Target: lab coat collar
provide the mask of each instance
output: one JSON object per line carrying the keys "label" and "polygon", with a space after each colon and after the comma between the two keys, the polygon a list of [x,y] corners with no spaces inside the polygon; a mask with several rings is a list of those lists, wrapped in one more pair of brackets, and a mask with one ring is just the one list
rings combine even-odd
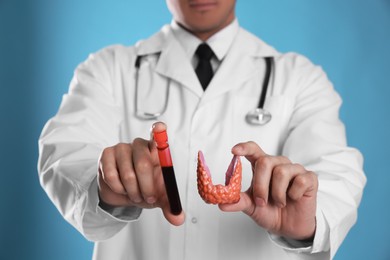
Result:
{"label": "lab coat collar", "polygon": [[[255,36],[245,30],[240,28],[238,33],[229,51],[217,72],[214,76],[205,92],[201,102],[202,103],[208,102],[216,97],[241,86],[252,77],[259,77],[260,70],[256,67],[256,60],[266,57],[278,55],[278,52],[273,48],[265,43]],[[236,75],[238,76],[231,76]]]}
{"label": "lab coat collar", "polygon": [[[157,53],[161,53],[156,66],[156,72],[177,82],[187,88],[202,99],[201,103],[205,102],[233,89],[238,88],[256,72],[255,60],[264,57],[278,55],[277,51],[250,33],[241,28],[232,44],[231,49],[226,56],[205,92],[203,90],[188,57],[174,36],[169,24],[162,28],[160,32],[154,35],[149,39],[136,44],[137,51],[137,55],[144,55]],[[232,74],[238,77],[231,77]]]}
{"label": "lab coat collar", "polygon": [[172,31],[170,25],[165,25],[161,31],[147,40],[136,45],[137,47],[137,55],[144,55],[156,53],[161,53],[156,66],[156,72],[179,83],[193,92],[200,98],[203,94],[203,90],[196,75],[191,63],[182,47],[181,46],[174,36]]}
{"label": "lab coat collar", "polygon": [[[236,36],[239,29],[239,25],[237,19],[234,19],[233,22],[209,38],[206,42],[211,48],[215,55],[217,60],[220,61],[224,58]],[[186,53],[187,57],[191,60],[194,56],[197,48],[203,41],[182,27],[174,20],[172,20],[171,24],[172,31],[175,37],[181,45]]]}
{"label": "lab coat collar", "polygon": [[232,43],[236,37],[239,30],[239,25],[237,19],[234,19],[233,22],[223,29],[212,36],[206,41],[209,46],[210,46],[218,60],[220,61],[224,59]]}

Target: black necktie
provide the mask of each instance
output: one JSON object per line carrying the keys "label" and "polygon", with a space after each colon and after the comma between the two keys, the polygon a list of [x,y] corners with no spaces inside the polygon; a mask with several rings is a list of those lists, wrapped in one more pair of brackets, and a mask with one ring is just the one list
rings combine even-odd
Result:
{"label": "black necktie", "polygon": [[213,71],[211,65],[210,60],[213,55],[214,54],[212,50],[207,44],[203,43],[198,46],[198,47],[195,53],[197,56],[199,61],[195,71],[202,86],[204,90],[206,89],[213,76]]}

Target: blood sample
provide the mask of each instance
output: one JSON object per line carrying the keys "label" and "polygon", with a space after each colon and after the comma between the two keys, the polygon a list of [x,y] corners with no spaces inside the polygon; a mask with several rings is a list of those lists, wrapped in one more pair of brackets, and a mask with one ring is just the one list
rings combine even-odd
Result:
{"label": "blood sample", "polygon": [[159,132],[153,132],[155,142],[158,150],[158,154],[163,176],[164,181],[167,195],[170,206],[170,210],[172,214],[177,215],[181,214],[182,208],[180,199],[177,185],[172,161],[170,152],[166,130]]}

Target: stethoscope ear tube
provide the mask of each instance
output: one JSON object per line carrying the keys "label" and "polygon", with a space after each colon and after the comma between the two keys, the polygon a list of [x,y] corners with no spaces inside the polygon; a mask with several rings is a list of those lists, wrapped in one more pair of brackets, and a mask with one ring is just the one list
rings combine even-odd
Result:
{"label": "stethoscope ear tube", "polygon": [[265,76],[263,82],[262,90],[261,94],[257,108],[248,112],[245,118],[248,123],[254,125],[264,125],[268,123],[272,118],[272,116],[270,112],[264,109],[264,107],[267,91],[269,84],[274,60],[273,57],[265,57],[266,69]]}

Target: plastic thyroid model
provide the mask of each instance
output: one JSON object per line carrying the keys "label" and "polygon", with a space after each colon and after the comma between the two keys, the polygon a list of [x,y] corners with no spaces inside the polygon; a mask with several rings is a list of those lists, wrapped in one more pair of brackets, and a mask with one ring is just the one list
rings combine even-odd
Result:
{"label": "plastic thyroid model", "polygon": [[207,203],[214,204],[218,204],[237,203],[240,199],[241,186],[242,174],[242,167],[240,159],[238,156],[234,156],[230,164],[226,173],[225,186],[220,184],[216,185],[213,185],[209,168],[207,166],[202,152],[199,150],[198,154],[197,179],[198,191],[203,200]]}

